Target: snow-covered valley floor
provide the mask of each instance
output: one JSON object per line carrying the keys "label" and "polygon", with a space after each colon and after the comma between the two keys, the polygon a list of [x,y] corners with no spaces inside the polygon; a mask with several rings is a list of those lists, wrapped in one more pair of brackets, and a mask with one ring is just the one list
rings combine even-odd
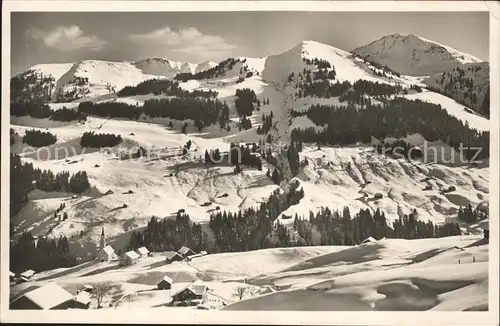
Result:
{"label": "snow-covered valley floor", "polygon": [[[407,311],[430,310],[488,310],[488,245],[478,236],[456,236],[447,238],[414,240],[384,239],[351,247],[335,246],[280,248],[237,253],[211,254],[185,262],[165,263],[162,255],[144,258],[132,266],[120,267],[115,263],[84,264],[68,269],[60,269],[36,274],[31,282],[10,287],[11,298],[19,296],[33,287],[55,282],[73,294],[84,285],[93,285],[107,281],[120,286],[120,290],[107,300],[108,309],[127,310],[141,308],[174,309],[193,309],[193,307],[168,307],[173,292],[193,282],[207,286],[212,293],[223,298],[229,303],[223,310],[300,310],[307,311],[350,310],[393,310]],[[171,277],[175,281],[171,290],[156,290],[156,282],[165,275]],[[242,287],[254,289],[240,299],[236,293]],[[267,293],[262,291],[270,286],[278,290]]]}

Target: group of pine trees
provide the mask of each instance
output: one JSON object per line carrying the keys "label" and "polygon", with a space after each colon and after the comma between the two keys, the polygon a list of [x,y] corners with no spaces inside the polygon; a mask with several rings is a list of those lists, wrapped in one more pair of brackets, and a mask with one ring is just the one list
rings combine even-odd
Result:
{"label": "group of pine trees", "polygon": [[248,88],[244,88],[242,89],[236,89],[236,95],[235,106],[239,116],[251,116],[254,109],[254,103],[257,103],[257,97],[254,91]]}
{"label": "group of pine trees", "polygon": [[[311,106],[307,112],[292,111],[290,115],[295,116],[305,115],[317,125],[328,126],[322,131],[318,131],[314,128],[302,129],[294,129],[291,135],[293,140],[299,140],[305,142],[319,142],[324,144],[341,145],[353,144],[357,142],[370,143],[372,136],[381,139],[388,137],[402,138],[412,134],[419,133],[429,142],[440,140],[445,141],[452,147],[457,149],[461,146],[470,148],[477,147],[484,149],[476,159],[482,159],[489,156],[489,132],[472,129],[465,123],[455,117],[450,115],[439,105],[417,100],[410,100],[398,97],[382,105],[370,105],[364,110],[357,110],[351,107],[316,105]],[[471,150],[464,151],[467,159],[471,159],[477,151]]]}
{"label": "group of pine trees", "polygon": [[10,115],[18,117],[25,116],[29,116],[35,118],[41,119],[50,118],[52,111],[48,105],[43,102],[30,101],[26,102],[10,102]]}
{"label": "group of pine trees", "polygon": [[[294,221],[294,229],[300,237],[300,239],[297,245],[312,245],[319,240],[319,245],[355,245],[360,243],[368,237],[373,237],[374,239],[391,238],[416,239],[452,236],[462,234],[457,223],[446,223],[442,225],[435,225],[431,221],[425,222],[418,219],[418,215],[415,210],[411,213],[395,220],[392,224],[392,229],[388,224],[384,212],[379,209],[372,213],[369,209],[362,209],[352,217],[349,207],[345,207],[342,212],[324,207],[315,213],[310,212],[308,219],[302,218],[296,215]],[[313,238],[314,230],[319,232],[319,235]]]}
{"label": "group of pine trees", "polygon": [[137,119],[143,114],[149,117],[160,117],[178,120],[183,120],[190,119],[194,120],[198,129],[217,123],[223,128],[229,124],[229,108],[226,104],[215,99],[193,98],[192,97],[180,98],[170,98],[152,99],[146,100],[143,106],[139,106],[118,102],[105,102],[101,103],[83,102],[79,104],[78,111],[82,113],[94,115],[102,117]]}
{"label": "group of pine trees", "polygon": [[314,65],[317,66],[318,69],[325,69],[330,68],[332,67],[329,61],[317,58],[310,59],[306,58],[303,58],[303,60],[306,64],[310,65]]}
{"label": "group of pine trees", "polygon": [[82,121],[86,121],[86,115],[83,114],[74,109],[69,109],[65,107],[62,108],[57,110],[55,110],[51,111],[51,113],[49,117],[51,120],[58,121],[76,121],[74,120]]}
{"label": "group of pine trees", "polygon": [[21,102],[19,103],[10,103],[11,110],[10,114],[17,117],[25,116],[29,116],[34,118],[43,119],[47,118],[51,120],[58,121],[85,121],[87,116],[76,110],[70,109],[64,107],[58,110],[51,110],[50,106],[44,103],[30,102]]}
{"label": "group of pine trees", "polygon": [[244,116],[242,116],[240,121],[239,128],[240,132],[243,128],[243,130],[248,130],[252,128],[252,124],[250,119],[248,117]]}
{"label": "group of pine trees", "polygon": [[83,147],[96,148],[113,147],[121,143],[122,139],[121,135],[109,134],[104,133],[100,134],[96,134],[95,131],[85,132],[82,136],[79,144]]}
{"label": "group of pine trees", "polygon": [[476,209],[476,210],[473,209],[471,203],[469,203],[463,207],[460,207],[458,213],[458,219],[467,223],[472,224],[476,223],[485,219],[489,217],[489,212]]}
{"label": "group of pine trees", "polygon": [[278,189],[273,192],[266,202],[262,202],[258,209],[250,208],[246,210],[234,213],[223,211],[219,211],[211,215],[209,223],[210,228],[214,234],[215,242],[211,251],[214,252],[228,252],[254,250],[268,248],[276,246],[272,241],[270,236],[273,229],[273,222],[280,214],[291,206],[297,204],[304,195],[303,189],[299,189],[299,183],[292,183],[289,191],[285,193]]}
{"label": "group of pine trees", "polygon": [[175,96],[183,98],[184,97],[191,97],[214,98],[217,96],[217,92],[210,90],[209,91],[197,90],[191,92],[181,88],[178,82],[165,79],[151,79],[142,82],[135,86],[127,86],[122,89],[118,92],[118,96],[122,97],[138,95],[144,95],[148,94],[161,95]]}
{"label": "group of pine trees", "polygon": [[48,102],[51,98],[55,80],[52,76],[45,76],[38,72],[33,70],[30,70],[15,76],[10,79],[10,93],[11,115],[22,116],[27,115],[28,113],[36,115],[38,108],[45,109],[44,103]]}
{"label": "group of pine trees", "polygon": [[357,80],[352,86],[353,90],[362,94],[366,94],[372,96],[386,96],[399,93],[402,89],[401,85],[391,85],[384,83],[375,82],[364,80]]}
{"label": "group of pine trees", "polygon": [[91,187],[86,172],[82,171],[76,173],[70,176],[69,172],[64,171],[56,174],[49,170],[34,169],[32,163],[23,163],[19,155],[15,154],[10,154],[10,177],[11,181],[10,194],[10,213],[13,217],[24,205],[28,203],[28,193],[34,189],[38,189],[49,192],[56,191],[60,191],[76,193],[82,193]]}
{"label": "group of pine trees", "polygon": [[[466,69],[471,77],[466,77],[466,71],[461,67],[456,67],[441,74],[441,78],[434,78],[435,84],[431,84],[427,88],[432,91],[451,98],[465,106],[473,109],[479,113],[489,118],[489,84],[487,87],[485,97],[481,103],[478,96],[484,90],[483,85],[478,84],[474,79],[476,72],[482,70],[482,68],[479,64],[475,66],[470,66]],[[480,75],[478,79],[482,79]]]}
{"label": "group of pine trees", "polygon": [[59,172],[55,174],[49,170],[34,169],[33,174],[34,188],[49,192],[57,191],[68,192],[79,194],[89,189],[90,185],[86,171],[79,171],[72,175],[66,171]]}
{"label": "group of pine trees", "polygon": [[287,193],[277,190],[257,209],[252,208],[234,213],[223,211],[218,211],[210,216],[209,226],[213,234],[211,241],[203,231],[200,225],[191,221],[189,215],[178,212],[175,218],[167,218],[162,220],[152,217],[145,230],[133,232],[126,249],[136,249],[144,245],[153,251],[177,250],[185,245],[198,252],[204,250],[211,252],[232,252],[268,248],[283,245],[273,242],[270,236],[273,230],[273,221],[285,210],[291,206],[297,204],[304,195],[303,189],[299,189],[299,183],[293,183]]}
{"label": "group of pine trees", "polygon": [[332,76],[326,75],[320,78],[329,78],[312,81],[310,75],[310,71],[305,72],[306,79],[298,83],[298,90],[296,94],[298,98],[310,96],[323,98],[338,97],[340,102],[347,102],[350,104],[356,104],[365,105],[371,103],[370,97],[384,97],[405,92],[400,84],[392,85],[364,80],[358,80],[353,84],[347,81],[332,83],[328,80]]}
{"label": "group of pine trees", "polygon": [[302,149],[302,143],[297,141],[292,141],[290,145],[287,149],[287,157],[291,171],[293,177],[297,176],[298,172],[299,174],[300,162],[299,153]]}
{"label": "group of pine trees", "polygon": [[178,212],[174,218],[170,218],[160,219],[153,216],[148,223],[144,230],[133,231],[127,245],[126,250],[133,250],[145,246],[151,251],[161,252],[162,251],[177,251],[183,246],[187,246],[196,252],[209,249],[208,237],[202,230],[201,225],[191,221],[189,215]]}
{"label": "group of pine trees", "polygon": [[239,145],[235,143],[231,143],[229,151],[229,162],[233,165],[239,166],[240,165],[244,165],[257,168],[260,172],[262,169],[262,162],[260,156],[256,155],[255,153],[258,149],[257,145],[254,143],[252,147],[248,144],[246,146],[242,145]]}
{"label": "group of pine trees", "polygon": [[334,97],[339,97],[351,88],[352,86],[348,81],[332,83],[330,81],[326,80],[315,81],[314,83],[308,82],[307,79],[304,82],[297,84],[297,89],[298,89],[296,94],[297,98],[301,98],[310,96],[311,97],[329,98]]}
{"label": "group of pine trees", "polygon": [[257,129],[257,134],[264,134],[264,135],[268,133],[272,127],[273,123],[273,112],[271,111],[269,115],[262,114],[262,126],[259,126]]}
{"label": "group of pine trees", "polygon": [[69,90],[65,87],[60,87],[56,95],[56,103],[64,103],[71,102],[80,98],[90,93],[88,77],[75,76],[72,80],[68,81],[67,85],[73,87]]}
{"label": "group of pine trees", "polygon": [[33,129],[31,130],[26,130],[24,135],[22,139],[23,143],[25,143],[31,146],[36,147],[40,147],[49,146],[56,143],[57,139],[56,135],[53,134],[49,132],[45,132],[38,130]]}
{"label": "group of pine trees", "polygon": [[40,272],[65,267],[71,267],[77,265],[77,260],[75,256],[70,253],[68,239],[64,236],[59,237],[58,239],[41,237],[36,240],[29,231],[21,234],[18,238],[13,240],[10,245],[10,270],[15,273],[21,273],[30,269],[36,272]]}
{"label": "group of pine trees", "polygon": [[214,149],[216,150],[210,150],[210,152],[209,153],[207,149],[205,152],[205,156],[204,160],[206,165],[210,164],[214,164],[221,163],[222,161],[222,156],[218,148]]}

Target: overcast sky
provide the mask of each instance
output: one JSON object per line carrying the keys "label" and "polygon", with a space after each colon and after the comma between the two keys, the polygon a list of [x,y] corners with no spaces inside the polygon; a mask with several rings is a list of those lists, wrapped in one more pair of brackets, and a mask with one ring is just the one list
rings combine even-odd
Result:
{"label": "overcast sky", "polygon": [[137,60],[149,57],[164,57],[174,60],[198,63],[209,60],[218,61],[230,56],[261,57],[286,51],[303,40],[315,40],[349,51],[390,33],[412,33],[455,48],[484,60],[488,60],[489,46],[489,12],[447,12],[435,13],[425,12],[355,13],[328,12],[206,12],[178,13],[174,12],[160,13],[114,12],[100,13],[70,13],[18,12],[11,15],[11,73],[15,74],[39,63],[58,63],[92,59],[115,61]]}

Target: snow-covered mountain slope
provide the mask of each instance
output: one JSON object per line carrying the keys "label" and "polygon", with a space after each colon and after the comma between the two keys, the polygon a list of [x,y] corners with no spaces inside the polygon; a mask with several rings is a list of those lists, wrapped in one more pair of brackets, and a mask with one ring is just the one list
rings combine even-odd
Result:
{"label": "snow-covered mountain slope", "polygon": [[204,71],[205,71],[212,68],[216,66],[217,64],[216,62],[208,61],[204,62],[200,64],[197,64],[193,72],[191,73],[198,73]]}
{"label": "snow-covered mountain slope", "polygon": [[40,64],[33,66],[27,70],[32,70],[37,73],[39,73],[45,76],[51,76],[55,79],[57,80],[60,78],[70,70],[74,65],[74,63],[54,63],[50,64]]}
{"label": "snow-covered mountain slope", "polygon": [[[156,252],[150,257],[142,258],[134,266],[118,266],[118,262],[86,263],[74,267],[56,269],[35,274],[30,282],[16,285],[10,288],[11,299],[17,298],[33,288],[55,282],[74,295],[83,286],[109,282],[118,287],[117,291],[103,301],[103,309],[142,309],[146,312],[154,313],[154,308],[164,310],[181,309],[189,313],[194,307],[169,307],[171,295],[179,289],[192,283],[208,286],[210,293],[226,300],[228,305],[224,310],[338,310],[412,310],[485,310],[488,306],[488,245],[475,245],[482,238],[477,236],[464,236],[417,240],[385,239],[356,246],[332,246],[277,248],[235,253],[211,254],[193,259],[189,262],[176,262],[165,264],[163,256]],[[167,275],[173,280],[172,290],[156,291],[156,282]],[[238,287],[248,289],[241,299],[237,295]],[[95,308],[96,302],[92,298],[91,309]]]}
{"label": "snow-covered mountain slope", "polygon": [[310,69],[314,66],[305,61],[317,59],[329,62],[334,68],[336,72],[336,79],[340,82],[345,81],[354,82],[360,79],[382,82],[383,79],[374,77],[372,73],[367,69],[362,67],[360,62],[356,61],[351,53],[345,51],[332,46],[313,41],[303,41],[293,48],[283,53],[275,55],[269,56],[266,61],[263,73],[263,78],[268,81],[284,84],[291,73],[297,73],[301,72],[306,68]]}
{"label": "snow-covered mountain slope", "polygon": [[[232,166],[215,166],[207,169],[200,159],[206,150],[218,148],[223,152],[228,150],[230,142],[265,142],[270,134],[274,140],[268,146],[277,152],[290,141],[291,130],[308,127],[325,128],[316,125],[306,116],[291,118],[290,109],[306,111],[313,104],[348,105],[337,97],[297,97],[297,82],[288,82],[288,75],[302,73],[305,67],[317,73],[316,59],[330,63],[329,71],[335,70],[335,79],[328,82],[347,81],[353,83],[361,79],[387,84],[401,84],[405,90],[419,82],[417,78],[377,75],[377,68],[347,52],[318,42],[304,41],[287,52],[263,58],[240,57],[220,66],[220,71],[205,70],[209,77],[178,82],[186,90],[214,90],[218,98],[229,105],[231,121],[229,131],[214,124],[197,133],[192,120],[176,121],[168,119],[143,117],[137,121],[100,118],[89,116],[86,122],[64,122],[26,117],[11,117],[12,128],[22,136],[26,129],[39,128],[57,135],[57,143],[48,147],[49,152],[61,156],[49,158],[44,152],[38,157],[31,152],[24,152],[23,160],[43,169],[74,172],[85,170],[94,189],[78,198],[71,198],[70,194],[32,192],[30,203],[20,211],[13,220],[19,231],[31,230],[38,235],[72,235],[83,231],[84,237],[70,240],[78,256],[93,251],[102,227],[121,246],[126,242],[131,231],[145,226],[152,215],[161,217],[170,216],[182,209],[205,227],[213,208],[202,206],[209,201],[224,210],[234,211],[257,206],[278,187],[266,174],[268,168],[273,171],[275,167],[263,161],[263,171],[249,168],[236,175]],[[299,159],[311,162],[296,177],[305,191],[304,199],[283,213],[305,215],[324,206],[339,210],[348,205],[351,209],[382,209],[390,221],[416,209],[421,219],[439,223],[456,220],[458,208],[470,202],[475,206],[489,200],[489,164],[471,167],[439,162],[434,164],[410,163],[367,152],[369,145],[356,145],[341,147],[322,146],[319,150],[310,144],[305,145]],[[114,101],[141,105],[154,95],[142,95],[117,98],[106,89],[112,83],[116,89],[156,76],[160,68],[182,68],[169,63],[151,62],[148,75],[131,63],[110,64],[105,62],[85,61],[71,67],[58,78],[58,89],[68,88],[67,81],[73,76],[88,78],[90,87],[86,98],[95,102]],[[121,146],[128,148],[139,146],[159,152],[155,159],[119,160],[111,155],[102,155],[96,150],[83,151],[78,140],[86,131],[119,134],[125,139]],[[480,130],[489,130],[488,119],[466,112],[457,102],[443,95],[424,90],[420,93],[410,93],[399,96],[441,104],[449,113]],[[248,117],[253,129],[241,130],[237,127],[239,119],[234,105],[236,89],[250,88],[262,104]],[[69,218],[54,228],[54,211],[64,202]],[[273,122],[268,134],[257,134],[257,128],[263,125],[262,116],[273,113]],[[442,148],[448,157],[457,154],[443,142],[431,142],[432,147]],[[407,141],[419,147],[425,140],[417,134],[407,136]],[[463,225],[465,231],[480,232],[486,221],[479,225]],[[182,148],[189,139],[194,145],[188,155],[182,156]],[[76,109],[77,103],[51,104],[53,111],[65,106]],[[11,146],[11,152],[20,152],[26,146],[18,142]],[[447,194],[440,191],[450,185],[457,189]],[[189,125],[186,134],[179,132],[186,121]],[[51,65],[52,72],[61,74],[63,70]],[[384,194],[382,199],[373,199],[376,193]],[[114,194],[102,195],[111,189]]]}
{"label": "snow-covered mountain slope", "polygon": [[351,52],[379,64],[388,66],[389,68],[402,74],[418,76],[427,76],[450,69],[454,68],[459,65],[467,63],[477,63],[483,61],[471,55],[466,54],[452,48],[421,37],[413,34],[399,34],[398,33],[385,36],[367,45],[354,49]]}
{"label": "snow-covered mountain slope", "polygon": [[[224,138],[208,131],[198,134],[190,129],[188,135],[175,132],[183,122],[174,122],[173,128],[165,128],[168,124],[166,119],[157,119],[143,122],[89,118],[86,123],[65,125],[49,129],[59,137],[57,143],[35,153],[24,150],[23,160],[43,169],[49,169],[56,173],[62,171],[73,173],[83,170],[87,172],[93,191],[76,198],[71,198],[71,194],[34,192],[30,194],[30,203],[21,210],[13,220],[19,231],[30,230],[37,235],[54,235],[64,234],[70,237],[83,232],[85,236],[70,240],[75,253],[84,257],[88,251],[93,252],[102,226],[119,247],[126,243],[130,231],[143,227],[153,215],[163,217],[173,215],[182,208],[195,222],[206,224],[215,206],[230,211],[256,207],[278,187],[265,173],[274,167],[264,164],[262,171],[246,168],[240,175],[234,174],[232,166],[217,166],[206,168],[202,161],[204,151],[217,148],[223,152],[228,150],[228,143],[239,137],[251,141],[246,130]],[[370,147],[360,146],[349,148],[326,148],[305,147],[300,160],[308,159],[309,164],[297,177],[305,192],[305,198],[282,214],[308,216],[310,210],[315,211],[323,207],[342,210],[346,205],[355,211],[362,208],[383,209],[389,222],[416,209],[420,219],[440,223],[456,219],[458,208],[470,202],[475,206],[488,200],[488,168],[454,167],[442,164],[425,165],[387,158],[369,151]],[[121,145],[122,151],[140,146],[157,153],[151,157],[137,160],[120,160],[115,156],[80,147],[79,138],[84,132],[93,130],[122,135],[125,139]],[[69,217],[55,227],[54,211],[63,203],[67,204],[65,210]],[[21,137],[29,127],[20,126],[23,121],[17,120],[13,128]],[[193,147],[187,156],[182,156],[182,146],[189,140],[193,141]],[[18,142],[11,147],[12,152],[22,152],[26,145]],[[471,232],[481,232],[482,225],[463,226]],[[448,193],[440,192],[450,186],[456,187],[455,191]],[[423,139],[414,136],[411,140],[417,146]],[[256,141],[262,138],[254,132],[251,137]],[[373,199],[376,193],[384,194],[382,199]],[[207,202],[212,202],[210,207],[202,206]],[[291,222],[280,218],[282,224]],[[114,194],[104,195],[110,189]],[[126,194],[131,189],[134,194]]]}
{"label": "snow-covered mountain slope", "polygon": [[142,60],[131,63],[146,74],[171,78],[180,73],[196,73],[207,70],[217,65],[217,63],[209,61],[198,64],[183,62],[178,62],[170,60],[163,58],[150,58]]}
{"label": "snow-covered mountain slope", "polygon": [[156,78],[172,78],[180,73],[194,73],[204,71],[215,66],[217,64],[209,61],[199,64],[183,62],[177,62],[162,58],[150,58],[134,62],[117,62],[94,60],[86,60],[74,63],[58,64],[42,64],[36,65],[28,69],[28,71],[32,70],[44,76],[51,76],[55,79],[52,100],[54,102],[68,102],[82,98],[90,98],[114,93],[126,86],[134,86],[145,80]]}
{"label": "snow-covered mountain slope", "polygon": [[490,85],[489,70],[489,62],[482,62],[480,63],[468,63],[443,72],[435,74],[423,80],[423,83],[435,90],[457,101],[466,105],[470,108],[482,115],[489,117],[489,89]]}

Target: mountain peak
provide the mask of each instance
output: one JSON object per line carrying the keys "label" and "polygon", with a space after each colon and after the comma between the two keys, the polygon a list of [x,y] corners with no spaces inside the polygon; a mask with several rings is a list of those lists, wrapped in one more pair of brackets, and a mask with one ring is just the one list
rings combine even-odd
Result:
{"label": "mountain peak", "polygon": [[477,63],[483,61],[473,56],[459,51],[450,47],[414,34],[393,33],[382,37],[364,46],[355,49],[350,52],[366,58],[379,64],[386,65],[390,68],[403,74],[419,76],[427,76],[468,63]]}

